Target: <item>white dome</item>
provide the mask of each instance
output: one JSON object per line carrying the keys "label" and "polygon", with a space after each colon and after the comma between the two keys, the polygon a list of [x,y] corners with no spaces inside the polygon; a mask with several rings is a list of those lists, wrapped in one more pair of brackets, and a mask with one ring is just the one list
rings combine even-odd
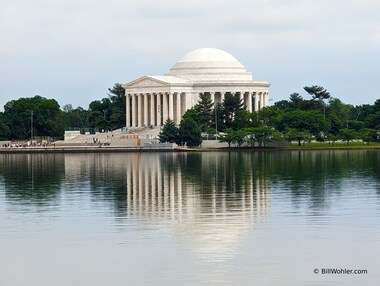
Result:
{"label": "white dome", "polygon": [[189,80],[196,81],[248,81],[252,80],[252,76],[237,59],[230,54],[222,50],[213,48],[201,48],[193,51],[187,54],[177,62],[167,75],[182,78]]}

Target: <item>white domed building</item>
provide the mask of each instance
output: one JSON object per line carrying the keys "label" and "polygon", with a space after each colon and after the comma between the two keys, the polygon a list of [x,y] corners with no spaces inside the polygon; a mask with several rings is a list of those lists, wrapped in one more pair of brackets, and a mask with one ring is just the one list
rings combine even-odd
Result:
{"label": "white domed building", "polygon": [[238,60],[230,54],[222,50],[213,48],[201,48],[193,51],[187,54],[174,65],[166,75],[162,76],[144,76],[124,85],[125,93],[127,97],[126,104],[126,127],[161,126],[169,118],[179,124],[182,117],[186,110],[197,104],[201,93],[206,93],[210,95],[213,102],[217,103],[223,101],[226,93],[237,95],[244,101],[245,107],[248,111],[256,111],[268,105],[269,86],[269,82],[252,80],[252,76]]}

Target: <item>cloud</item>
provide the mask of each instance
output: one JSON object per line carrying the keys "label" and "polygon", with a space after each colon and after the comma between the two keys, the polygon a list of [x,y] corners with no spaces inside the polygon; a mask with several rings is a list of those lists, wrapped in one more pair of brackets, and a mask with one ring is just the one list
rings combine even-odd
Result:
{"label": "cloud", "polygon": [[[60,103],[85,104],[106,95],[107,88],[115,82],[126,82],[144,74],[165,73],[186,53],[199,47],[218,47],[230,52],[244,64],[260,80],[272,81],[271,93],[275,98],[288,97],[288,91],[302,87],[307,81],[326,82],[340,94],[347,94],[349,90],[359,92],[366,89],[366,95],[359,98],[344,98],[354,103],[362,101],[373,102],[378,96],[377,80],[369,82],[379,70],[380,20],[377,14],[380,9],[380,2],[372,0],[361,1],[353,0],[316,1],[246,0],[225,1],[209,0],[178,1],[166,0],[93,1],[87,0],[3,0],[0,12],[0,73],[0,97],[8,99],[32,95],[42,89],[44,96],[60,98]],[[347,78],[356,80],[343,84]],[[10,88],[14,83],[18,88]]]}

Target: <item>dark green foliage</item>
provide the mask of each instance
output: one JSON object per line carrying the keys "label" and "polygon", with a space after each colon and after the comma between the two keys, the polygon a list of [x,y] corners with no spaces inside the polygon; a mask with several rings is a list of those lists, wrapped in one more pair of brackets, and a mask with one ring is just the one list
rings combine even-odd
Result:
{"label": "dark green foliage", "polygon": [[208,93],[204,93],[200,94],[200,99],[198,103],[194,108],[198,115],[197,123],[198,122],[200,126],[202,131],[205,131],[211,124],[213,117],[213,108],[214,104],[212,103],[210,94]]}
{"label": "dark green foliage", "polygon": [[190,119],[194,121],[200,126],[201,124],[199,112],[197,111],[195,107],[194,107],[187,110],[182,117],[182,119]]}
{"label": "dark green foliage", "polygon": [[216,129],[217,129],[218,132],[225,129],[224,119],[223,106],[221,103],[216,103],[214,106],[212,122],[211,121],[211,126]]}
{"label": "dark green foliage", "polygon": [[192,119],[192,118],[188,117],[187,118],[183,118],[180,123],[179,132],[179,142],[181,145],[185,144],[188,146],[192,146],[192,147],[200,145],[202,141],[201,136],[201,129],[197,122]]}
{"label": "dark green foliage", "polygon": [[379,99],[377,100],[376,100],[373,106],[371,114],[369,114],[365,120],[366,126],[370,128],[376,129],[380,129],[380,99]]}
{"label": "dark green foliage", "polygon": [[313,99],[322,100],[330,98],[330,94],[327,90],[320,86],[314,85],[309,87],[307,86],[304,87],[304,90],[311,95]]}
{"label": "dark green foliage", "polygon": [[347,146],[348,144],[348,142],[351,141],[357,137],[357,133],[353,130],[345,128],[339,131],[339,135],[341,139],[347,142]]}
{"label": "dark green foliage", "polygon": [[282,137],[281,133],[273,128],[269,126],[258,126],[258,127],[242,129],[245,142],[250,146],[254,147],[257,143],[259,147],[267,147],[269,143],[271,143],[280,140]]}
{"label": "dark green foliage", "polygon": [[290,143],[292,141],[296,141],[298,142],[298,146],[301,146],[301,142],[304,141],[310,141],[311,139],[311,134],[310,132],[306,130],[302,130],[294,128],[286,128],[284,132],[283,131],[285,139]]}
{"label": "dark green foliage", "polygon": [[290,104],[288,100],[280,100],[282,101],[275,102],[273,106],[279,110],[283,111],[285,110],[289,110],[290,108]]}
{"label": "dark green foliage", "polygon": [[273,127],[277,127],[281,121],[283,112],[279,110],[274,107],[265,107],[258,111],[258,125],[265,125]]}
{"label": "dark green foliage", "polygon": [[231,144],[235,144],[237,140],[237,135],[238,137],[237,131],[234,130],[230,128],[227,128],[223,134],[219,136],[219,141],[223,143],[224,142],[228,143],[228,146],[230,149],[231,145]]}
{"label": "dark green foliage", "polygon": [[89,115],[88,113],[90,126],[92,128],[96,128],[106,130],[111,129],[109,130],[115,129],[121,127],[110,126],[110,117],[112,114],[113,109],[114,105],[109,98],[104,98],[101,100],[96,100],[91,102],[89,106]]}
{"label": "dark green foliage", "polygon": [[300,93],[293,93],[290,95],[289,106],[289,110],[294,110],[298,109],[300,105],[304,100],[299,94]]}
{"label": "dark green foliage", "polygon": [[4,118],[9,130],[9,135],[10,139],[28,139],[31,135],[31,122],[32,118],[31,114],[33,111],[33,136],[41,136],[62,137],[64,132],[65,124],[64,116],[57,102],[53,99],[47,99],[40,96],[36,96],[32,98],[21,98],[17,100],[13,100],[6,103],[4,107]]}
{"label": "dark green foliage", "polygon": [[316,136],[320,134],[321,132],[326,133],[329,129],[329,123],[324,119],[323,115],[315,111],[307,111],[298,110],[285,113],[283,115],[281,123],[279,125],[279,131],[283,131],[287,128],[292,128],[301,131],[306,131]]}
{"label": "dark green foliage", "polygon": [[95,100],[90,103],[87,111],[80,107],[76,109],[72,108],[71,104],[66,105],[62,108],[65,113],[67,125],[71,128],[79,128],[83,129],[87,128],[91,128],[97,131],[104,130],[114,130],[125,126],[126,119],[125,104],[125,92],[124,87],[120,84],[116,83],[113,88],[107,89],[110,91],[108,98],[103,98],[100,100]]}
{"label": "dark green foliage", "polygon": [[242,101],[239,97],[238,95],[233,95],[229,93],[227,93],[224,100],[222,104],[223,114],[224,128],[233,128],[233,122],[236,115],[239,111],[243,110],[244,106],[243,102]]}
{"label": "dark green foliage", "polygon": [[257,127],[249,128],[239,129],[241,130],[226,129],[224,134],[220,135],[219,141],[228,143],[228,147],[231,147],[231,144],[236,144],[239,148],[244,144],[253,147],[257,143],[259,147],[267,147],[269,143],[271,143],[280,140],[282,137],[281,133],[273,128],[268,126],[261,126]]}
{"label": "dark green foliage", "polygon": [[178,142],[179,138],[179,131],[175,124],[176,123],[172,120],[168,119],[165,123],[162,130],[159,134],[159,141],[162,143],[167,142],[174,143]]}
{"label": "dark green foliage", "polygon": [[86,110],[85,110],[81,107],[79,107],[75,109],[68,109],[66,108],[65,116],[66,118],[67,126],[73,128],[87,128],[91,127],[89,121],[93,122],[95,117],[94,114],[91,114],[92,117],[90,119],[90,112]]}
{"label": "dark green foliage", "polygon": [[357,132],[358,139],[359,138],[363,140],[363,141],[368,143],[371,142],[379,142],[380,140],[380,131],[375,129],[364,128]]}
{"label": "dark green foliage", "polygon": [[369,115],[368,116],[365,121],[365,125],[370,128],[379,129],[380,129],[380,111],[376,111],[376,112]]}
{"label": "dark green foliage", "polygon": [[234,130],[239,130],[245,128],[253,127],[255,122],[257,122],[252,120],[252,113],[246,110],[241,110],[237,111],[232,125]]}
{"label": "dark green foliage", "polygon": [[0,140],[5,140],[9,138],[10,132],[9,128],[5,121],[4,115],[5,114],[1,112],[0,115]]}
{"label": "dark green foliage", "polygon": [[336,128],[340,129],[343,128],[349,128],[349,122],[353,117],[354,119],[353,110],[353,106],[351,105],[342,103],[339,99],[333,98],[331,100],[330,98],[328,109],[329,113],[328,117],[333,118],[334,122],[337,126]]}
{"label": "dark green foliage", "polygon": [[372,113],[374,112],[374,106],[373,106],[369,104],[366,104],[362,105],[354,106],[353,109],[354,120],[362,121],[364,122],[367,117]]}
{"label": "dark green foliage", "polygon": [[113,87],[108,89],[110,93],[111,94],[108,94],[112,102],[111,109],[109,112],[109,129],[116,129],[125,126],[126,120],[126,101],[125,90],[123,86],[119,83],[115,83]]}

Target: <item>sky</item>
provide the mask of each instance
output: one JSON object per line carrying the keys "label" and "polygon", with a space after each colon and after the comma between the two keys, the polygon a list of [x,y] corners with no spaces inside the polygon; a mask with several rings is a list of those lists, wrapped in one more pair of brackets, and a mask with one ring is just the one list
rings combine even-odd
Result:
{"label": "sky", "polygon": [[75,108],[79,106],[87,109],[90,102],[107,97],[108,89],[116,83],[126,83],[145,75],[164,75],[182,56],[195,49],[209,47],[225,50],[239,60],[253,75],[254,80],[270,81],[270,103],[289,98],[290,93],[298,92],[305,98],[311,98],[303,90],[303,86],[320,85],[326,88],[332,96],[352,105],[371,104],[380,97],[380,16],[380,0],[224,0],[122,0],[0,0],[0,112],[6,102],[23,97],[41,96],[56,99],[60,105],[71,104]]}

